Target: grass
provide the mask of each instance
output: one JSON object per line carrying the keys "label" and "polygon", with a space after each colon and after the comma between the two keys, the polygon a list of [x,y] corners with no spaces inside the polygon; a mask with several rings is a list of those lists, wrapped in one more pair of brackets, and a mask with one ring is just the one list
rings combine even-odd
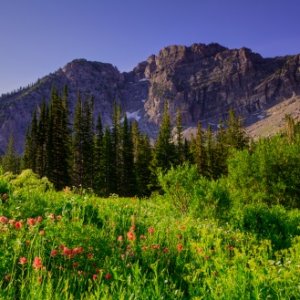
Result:
{"label": "grass", "polygon": [[300,240],[297,236],[293,238],[291,246],[276,252],[270,241],[259,238],[252,233],[238,229],[229,224],[221,224],[215,219],[198,219],[188,214],[182,214],[174,209],[166,197],[154,195],[151,199],[121,198],[115,197],[103,199],[88,194],[78,195],[67,189],[63,192],[36,188],[29,192],[26,184],[16,187],[1,181],[2,196],[7,193],[8,197],[0,206],[0,271],[0,299],[245,299],[300,299]]}

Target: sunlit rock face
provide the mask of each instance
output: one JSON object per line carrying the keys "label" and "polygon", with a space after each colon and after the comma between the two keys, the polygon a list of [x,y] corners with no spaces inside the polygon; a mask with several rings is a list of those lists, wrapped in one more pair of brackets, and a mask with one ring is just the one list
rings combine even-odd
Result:
{"label": "sunlit rock face", "polygon": [[145,61],[139,64],[130,72],[121,73],[113,64],[87,61],[83,59],[74,60],[55,72],[37,81],[36,83],[0,98],[0,151],[4,152],[10,133],[14,136],[18,152],[22,152],[26,130],[31,120],[32,113],[36,108],[39,113],[40,106],[43,100],[49,101],[51,89],[54,85],[60,92],[66,84],[69,89],[69,102],[71,114],[73,114],[79,92],[83,100],[93,97],[94,101],[95,116],[101,114],[104,125],[110,126],[113,104],[115,102],[121,105],[123,111],[129,119],[138,121],[141,129],[152,137],[156,136],[163,112],[164,102],[168,101],[172,119],[175,119],[176,111],[180,110],[182,114],[183,124],[186,128],[195,127],[198,122],[215,124],[226,117],[227,112],[231,108],[245,117],[246,122],[255,122],[254,114],[295,95],[300,95],[300,55],[270,58],[264,58],[247,48],[235,49],[229,49],[217,44],[194,44],[190,47],[174,45],[164,48],[156,55],[152,55]]}

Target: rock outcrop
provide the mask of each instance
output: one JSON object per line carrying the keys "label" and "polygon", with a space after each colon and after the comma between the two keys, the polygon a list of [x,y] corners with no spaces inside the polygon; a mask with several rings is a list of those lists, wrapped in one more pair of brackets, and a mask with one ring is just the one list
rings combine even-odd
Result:
{"label": "rock outcrop", "polygon": [[296,95],[300,95],[300,55],[270,58],[264,58],[247,48],[235,49],[229,49],[217,44],[194,44],[190,47],[182,46],[170,46],[163,49],[156,55],[151,56],[128,73],[120,73],[117,68],[110,64],[95,62],[91,62],[81,59],[70,62],[63,68],[39,80],[31,86],[0,98],[0,151],[4,151],[10,134],[14,135],[18,152],[22,151],[26,129],[30,122],[33,109],[38,109],[43,99],[48,100],[52,86],[61,90],[64,85],[68,85],[70,107],[73,112],[78,92],[83,98],[94,96],[95,114],[101,113],[104,124],[111,125],[112,108],[114,101],[120,104],[129,118],[137,120],[142,130],[155,138],[161,118],[164,102],[168,101],[171,114],[174,118],[177,110],[181,109],[184,127],[194,127],[199,120],[206,124],[215,124],[220,120],[226,118],[227,111],[231,108],[245,117],[246,123],[252,123],[258,120],[255,116],[261,111],[286,99]]}

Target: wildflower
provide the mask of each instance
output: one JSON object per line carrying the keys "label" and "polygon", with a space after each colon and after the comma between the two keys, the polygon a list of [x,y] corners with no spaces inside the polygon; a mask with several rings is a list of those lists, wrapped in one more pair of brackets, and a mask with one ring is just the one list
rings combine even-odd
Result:
{"label": "wildflower", "polygon": [[183,250],[183,245],[181,243],[177,245],[177,248],[178,252],[184,251]]}
{"label": "wildflower", "polygon": [[30,226],[34,226],[36,224],[36,220],[33,218],[28,218],[27,220],[27,224]]}
{"label": "wildflower", "polygon": [[110,280],[112,277],[113,276],[109,273],[106,273],[105,278],[106,280]]}
{"label": "wildflower", "polygon": [[35,270],[42,269],[43,265],[42,266],[42,261],[40,257],[35,257],[33,263],[33,265],[32,265]]}
{"label": "wildflower", "polygon": [[131,226],[129,231],[135,231],[136,230],[136,226],[134,225]]}
{"label": "wildflower", "polygon": [[36,219],[36,222],[41,223],[43,220],[42,216],[38,216]]}
{"label": "wildflower", "polygon": [[61,214],[60,216],[59,214],[57,217],[56,215],[56,220],[60,221],[62,218]]}
{"label": "wildflower", "polygon": [[83,247],[77,247],[72,250],[72,251],[74,255],[80,254],[84,251]]}
{"label": "wildflower", "polygon": [[39,235],[44,236],[45,234],[45,229],[44,231],[43,229],[39,231]]}
{"label": "wildflower", "polygon": [[166,246],[163,250],[164,253],[169,253],[169,250]]}
{"label": "wildflower", "polygon": [[55,257],[58,253],[58,251],[54,249],[52,251],[51,249],[50,255],[51,257]]}
{"label": "wildflower", "polygon": [[140,239],[143,240],[147,239],[146,238],[146,236],[144,235],[140,235]]}
{"label": "wildflower", "polygon": [[19,230],[20,229],[21,229],[23,225],[21,221],[16,221],[14,224],[15,229]]}
{"label": "wildflower", "polygon": [[150,247],[155,250],[156,248],[156,250],[159,249],[160,249],[160,245],[158,244],[154,244]]}
{"label": "wildflower", "polygon": [[142,246],[141,250],[142,248],[142,251],[145,251],[149,248],[146,246]]}
{"label": "wildflower", "polygon": [[156,230],[152,227],[149,227],[148,229],[148,233],[151,235],[153,235],[155,231]]}
{"label": "wildflower", "polygon": [[129,231],[127,234],[127,236],[128,240],[133,241],[136,239],[135,233],[133,231]]}
{"label": "wildflower", "polygon": [[27,258],[25,257],[20,257],[19,260],[19,264],[23,265],[27,263]]}
{"label": "wildflower", "polygon": [[74,262],[73,264],[73,268],[77,268],[79,265],[79,263],[78,262]]}
{"label": "wildflower", "polygon": [[92,278],[93,280],[97,280],[98,277],[97,274],[93,274]]}
{"label": "wildflower", "polygon": [[6,224],[10,221],[9,220],[8,218],[4,216],[0,216],[0,223],[5,224]]}
{"label": "wildflower", "polygon": [[67,256],[71,256],[73,253],[72,249],[67,248],[69,247],[64,247],[63,250],[63,255]]}
{"label": "wildflower", "polygon": [[91,260],[92,258],[93,260],[94,254],[92,253],[88,253],[87,256],[87,258]]}
{"label": "wildflower", "polygon": [[118,242],[122,242],[123,240],[123,236],[121,235],[119,236],[118,236],[117,240]]}
{"label": "wildflower", "polygon": [[55,220],[55,214],[54,213],[50,213],[48,217],[52,220]]}

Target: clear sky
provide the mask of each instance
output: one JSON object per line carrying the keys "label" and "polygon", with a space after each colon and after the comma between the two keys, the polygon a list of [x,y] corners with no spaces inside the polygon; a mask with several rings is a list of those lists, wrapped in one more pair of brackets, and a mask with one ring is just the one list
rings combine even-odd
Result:
{"label": "clear sky", "polygon": [[204,43],[217,42],[230,48],[248,47],[266,57],[300,53],[300,0],[0,0],[0,93],[8,92],[31,83],[64,65],[75,58],[84,58],[91,60],[112,63],[122,71],[129,71],[139,62],[145,60],[149,55],[157,53],[162,47],[173,44],[191,45],[193,43]]}

